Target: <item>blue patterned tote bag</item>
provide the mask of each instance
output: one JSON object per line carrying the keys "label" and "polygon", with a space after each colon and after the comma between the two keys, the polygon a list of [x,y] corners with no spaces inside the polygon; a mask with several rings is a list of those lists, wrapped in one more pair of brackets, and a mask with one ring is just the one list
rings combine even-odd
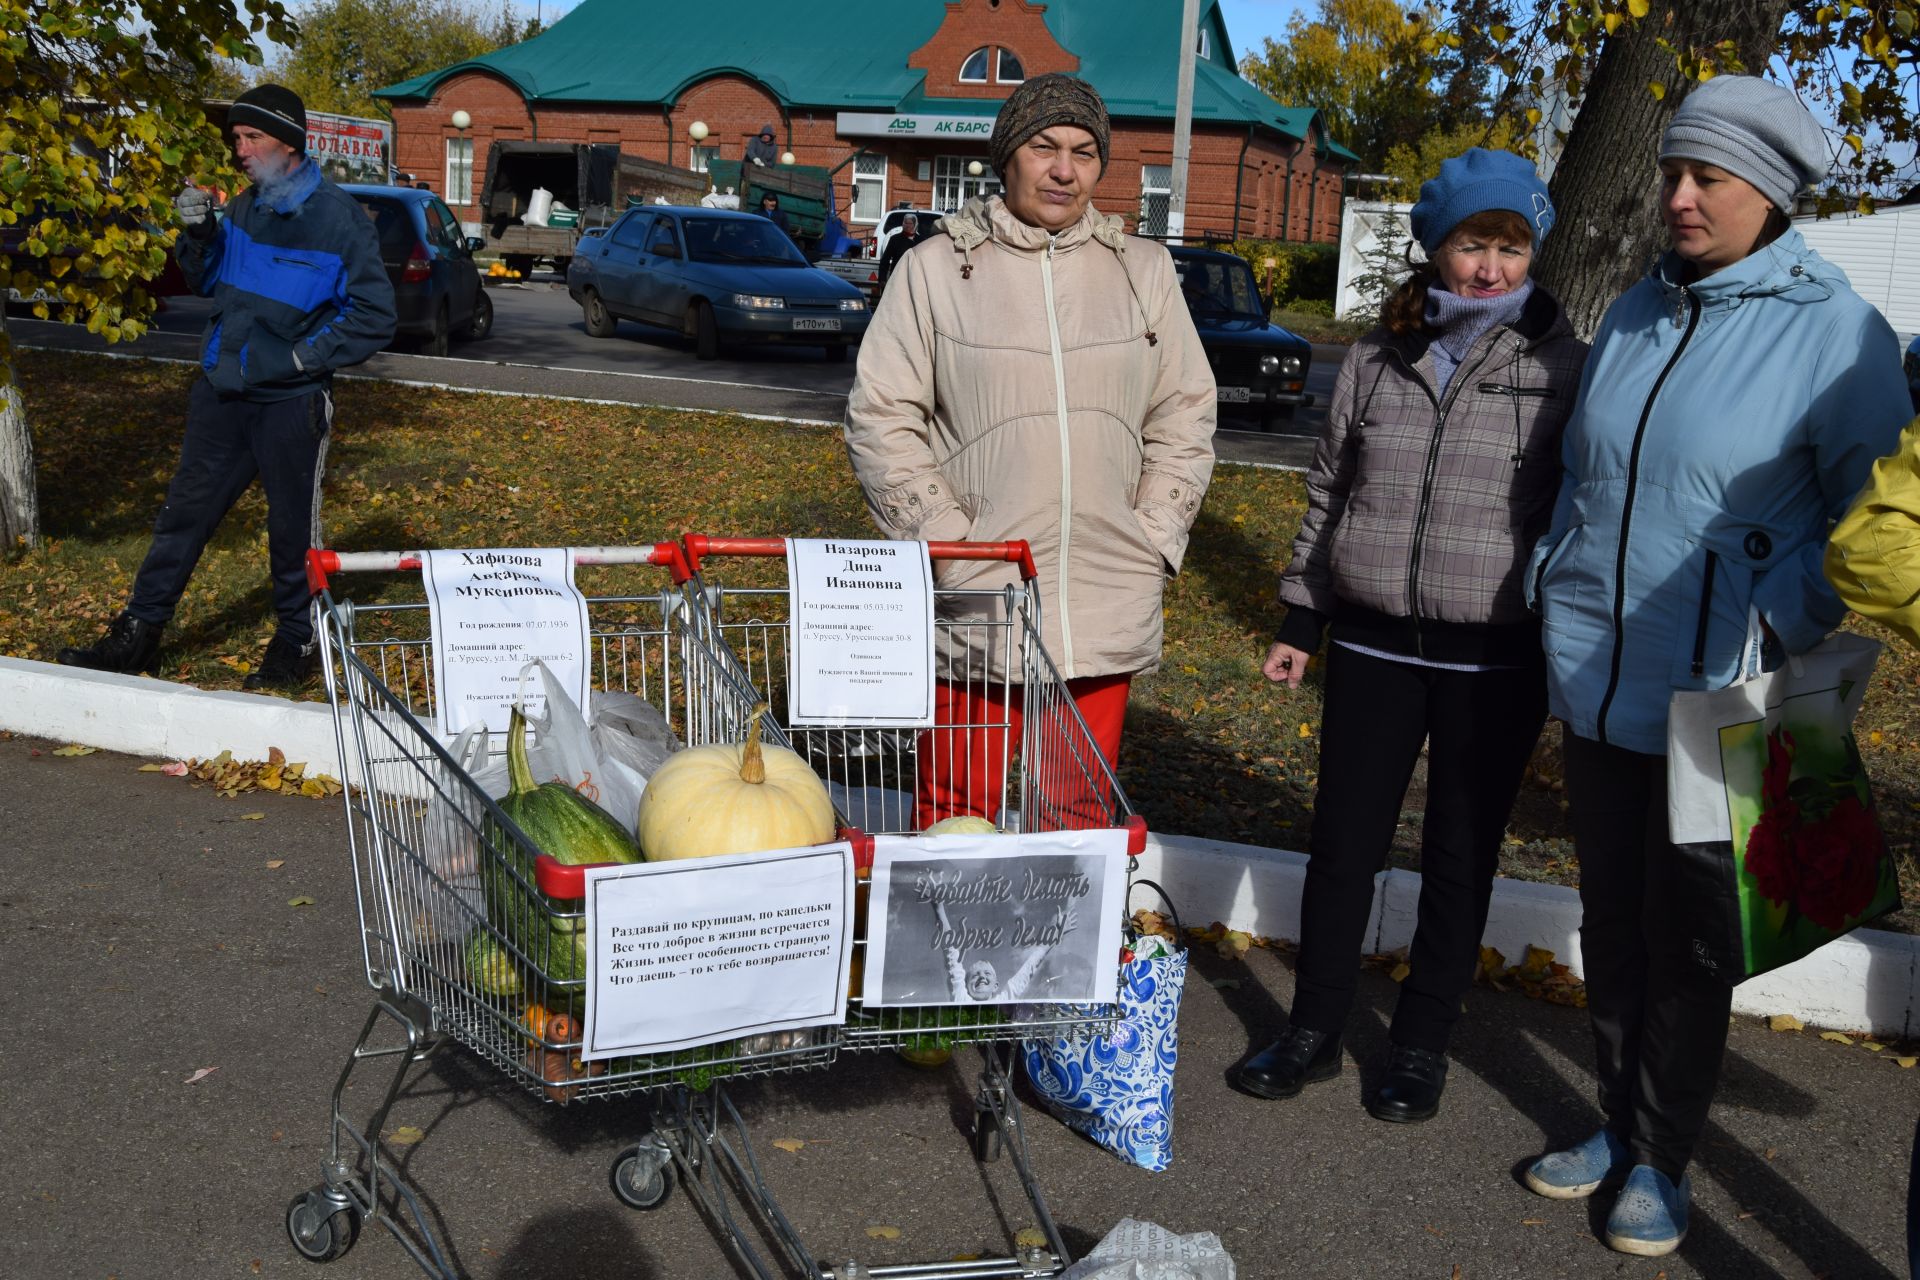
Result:
{"label": "blue patterned tote bag", "polygon": [[[1023,1044],[1027,1076],[1047,1109],[1069,1127],[1126,1161],[1152,1172],[1166,1170],[1172,1159],[1173,1082],[1178,1050],[1177,1015],[1188,966],[1184,935],[1174,916],[1175,944],[1157,935],[1138,935],[1129,927],[1127,945],[1131,959],[1123,957],[1118,992],[1120,1017],[1111,1034],[1084,1038],[1027,1039]],[[1148,881],[1135,881],[1162,893],[1158,886]]]}

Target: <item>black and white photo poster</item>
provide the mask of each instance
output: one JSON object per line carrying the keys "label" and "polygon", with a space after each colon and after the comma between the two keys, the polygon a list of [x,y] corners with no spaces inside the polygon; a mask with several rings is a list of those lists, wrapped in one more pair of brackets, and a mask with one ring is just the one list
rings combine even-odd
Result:
{"label": "black and white photo poster", "polygon": [[1110,1003],[1116,999],[1127,864],[1126,833],[1115,828],[1047,833],[876,837],[871,894],[864,1000],[874,1006],[976,1005],[1010,1003]]}
{"label": "black and white photo poster", "polygon": [[833,727],[854,724],[909,728],[933,725],[933,588],[927,545],[921,542],[839,539],[789,539],[789,724]]}

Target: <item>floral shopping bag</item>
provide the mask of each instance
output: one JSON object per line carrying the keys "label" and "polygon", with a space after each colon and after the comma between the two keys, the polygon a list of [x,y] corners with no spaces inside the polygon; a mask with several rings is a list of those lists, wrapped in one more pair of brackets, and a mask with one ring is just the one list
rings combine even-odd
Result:
{"label": "floral shopping bag", "polygon": [[1879,825],[1851,726],[1882,646],[1866,638],[1841,632],[1773,672],[1756,674],[1724,690],[1675,692],[1669,707],[1669,837],[1680,855],[1679,883],[1693,927],[1692,952],[1700,963],[1732,984],[1792,962],[1863,923],[1899,907],[1896,871]]}
{"label": "floral shopping bag", "polygon": [[[1022,1048],[1028,1078],[1046,1108],[1064,1124],[1129,1163],[1155,1173],[1167,1169],[1172,1157],[1173,1082],[1178,1050],[1177,1016],[1189,959],[1184,942],[1170,943],[1156,934],[1128,938],[1129,958],[1123,958],[1118,993],[1120,1017],[1111,1034],[1076,1038],[1027,1039]],[[1175,917],[1175,937],[1184,939]]]}

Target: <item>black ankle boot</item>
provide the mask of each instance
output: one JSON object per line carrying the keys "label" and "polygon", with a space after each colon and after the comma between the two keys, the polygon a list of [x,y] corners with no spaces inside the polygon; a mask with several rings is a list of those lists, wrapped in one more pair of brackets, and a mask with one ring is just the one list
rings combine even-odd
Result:
{"label": "black ankle boot", "polygon": [[1368,1104],[1368,1112],[1376,1118],[1387,1122],[1410,1123],[1423,1121],[1437,1115],[1448,1065],[1445,1054],[1397,1045],[1392,1045],[1390,1051],[1386,1076],[1380,1088]]}
{"label": "black ankle boot", "polygon": [[316,642],[310,639],[304,645],[288,640],[277,632],[270,642],[258,668],[244,678],[243,687],[248,690],[277,689],[296,690],[304,686],[316,673],[318,655]]}
{"label": "black ankle boot", "polygon": [[105,635],[88,647],[64,647],[57,655],[58,662],[64,665],[120,673],[146,673],[155,669],[160,637],[165,627],[135,618],[123,611],[114,618]]}
{"label": "black ankle boot", "polygon": [[1331,1078],[1340,1071],[1342,1059],[1341,1036],[1290,1026],[1277,1040],[1241,1066],[1235,1074],[1234,1083],[1243,1091],[1266,1099],[1284,1099],[1297,1095],[1306,1084]]}

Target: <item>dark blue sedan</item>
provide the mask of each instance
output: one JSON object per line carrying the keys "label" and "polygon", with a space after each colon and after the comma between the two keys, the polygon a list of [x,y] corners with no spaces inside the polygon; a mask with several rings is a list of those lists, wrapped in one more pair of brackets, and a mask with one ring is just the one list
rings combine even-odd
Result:
{"label": "dark blue sedan", "polygon": [[463,341],[484,339],[492,328],[493,310],[472,257],[483,241],[465,236],[449,208],[432,192],[415,188],[352,184],[343,186],[373,221],[383,262],[394,289],[397,315],[396,342],[414,342],[425,355],[447,356],[450,339]]}
{"label": "dark blue sedan", "polygon": [[680,330],[693,340],[698,359],[715,359],[722,343],[815,345],[825,347],[831,359],[841,360],[864,333],[869,317],[867,302],[855,286],[809,264],[785,233],[758,214],[695,207],[649,206],[629,210],[608,228],[583,234],[567,271],[568,292],[583,308],[587,333],[596,337],[612,337],[621,318]]}
{"label": "dark blue sedan", "polygon": [[1313,396],[1304,390],[1313,355],[1310,343],[1269,320],[1268,301],[1261,294],[1250,265],[1236,254],[1192,246],[1170,246],[1174,267],[1195,326],[1215,376],[1221,414],[1251,415],[1264,428],[1293,417],[1296,408],[1313,404]]}

